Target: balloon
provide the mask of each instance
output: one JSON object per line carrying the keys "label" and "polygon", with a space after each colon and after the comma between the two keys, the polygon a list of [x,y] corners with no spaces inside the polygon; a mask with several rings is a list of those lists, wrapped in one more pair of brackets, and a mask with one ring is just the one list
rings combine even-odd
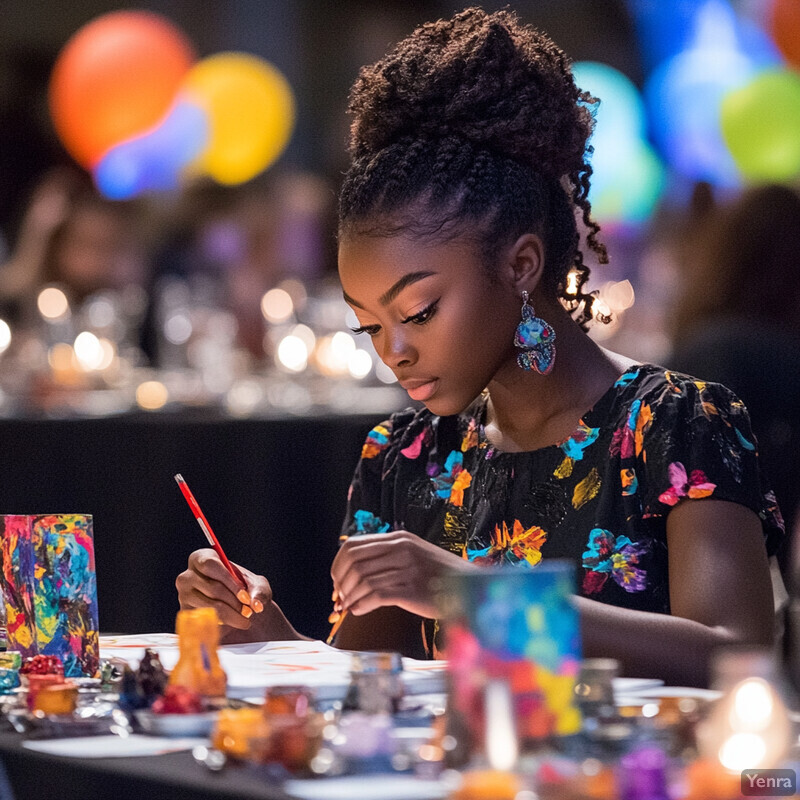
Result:
{"label": "balloon", "polygon": [[187,93],[206,110],[210,121],[210,139],[208,147],[190,167],[193,171],[206,173],[220,183],[235,184],[247,181],[262,171],[278,157],[288,142],[294,124],[294,103],[291,89],[282,74],[266,61],[248,54],[228,52],[216,54],[201,61],[193,67],[187,76],[184,86]]}
{"label": "balloon", "polygon": [[786,59],[796,67],[800,67],[800,4],[795,0],[774,0],[769,16],[770,32],[779,49]]}
{"label": "balloon", "polygon": [[682,175],[694,181],[702,180],[724,187],[740,186],[741,176],[723,140],[720,128],[720,108],[724,95],[749,83],[763,63],[772,57],[763,47],[757,47],[757,58],[742,49],[743,31],[730,4],[718,0],[707,0],[698,7],[694,20],[692,36],[686,48],[657,68],[647,81],[645,94],[651,119],[651,128],[657,145],[673,168]]}
{"label": "balloon", "polygon": [[787,181],[800,173],[800,75],[788,70],[771,70],[762,73],[748,84],[726,96],[721,104],[721,125],[723,137],[742,175],[750,181]]}
{"label": "balloon", "polygon": [[638,224],[646,222],[650,218],[665,187],[666,179],[664,166],[650,145],[642,140],[628,139],[615,148],[596,149],[591,160],[593,171],[589,198],[592,205],[593,216],[602,224],[609,226],[619,224]]}
{"label": "balloon", "polygon": [[103,156],[94,171],[94,178],[98,188],[107,198],[117,200],[128,199],[147,191],[177,189],[182,169],[203,151],[208,141],[209,125],[205,110],[180,95],[164,122],[151,131],[115,146]]}
{"label": "balloon", "polygon": [[621,72],[606,64],[595,62],[577,62],[572,69],[576,84],[582,89],[592,94],[600,100],[596,115],[596,124],[592,142],[598,148],[602,147],[602,140],[614,140],[620,137],[639,139],[644,135],[645,125],[645,115],[643,103],[638,90],[631,80]]}
{"label": "balloon", "polygon": [[622,73],[607,65],[594,62],[579,62],[572,67],[576,85],[601,99],[596,114],[596,126],[591,141],[594,151],[591,157],[592,175],[589,197],[594,215],[598,221],[606,225],[644,222],[651,214],[663,190],[665,179],[663,165],[644,137],[645,119],[643,103],[636,86]]}
{"label": "balloon", "polygon": [[52,73],[49,90],[50,108],[56,130],[65,147],[80,164],[90,168],[113,146],[155,126],[169,110],[183,79],[194,61],[192,47],[181,31],[160,15],[142,11],[118,11],[101,16],[80,29],[67,43],[59,55]]}

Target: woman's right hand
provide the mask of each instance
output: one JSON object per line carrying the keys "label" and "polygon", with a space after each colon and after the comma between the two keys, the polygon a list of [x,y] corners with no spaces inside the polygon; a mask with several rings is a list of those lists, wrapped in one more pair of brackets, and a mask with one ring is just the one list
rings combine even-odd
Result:
{"label": "woman's right hand", "polygon": [[246,583],[246,589],[242,588],[225,568],[215,551],[209,547],[194,552],[189,556],[188,568],[177,577],[176,584],[181,609],[204,607],[215,608],[223,625],[236,631],[252,631],[256,640],[260,640],[261,630],[268,623],[263,612],[272,607],[272,590],[266,578],[239,566]]}

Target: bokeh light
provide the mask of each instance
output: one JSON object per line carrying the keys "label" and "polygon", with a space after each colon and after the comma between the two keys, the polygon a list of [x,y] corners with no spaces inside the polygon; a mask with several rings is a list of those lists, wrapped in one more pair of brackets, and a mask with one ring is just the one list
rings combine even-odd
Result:
{"label": "bokeh light", "polygon": [[265,319],[274,324],[279,324],[288,320],[294,312],[294,304],[291,296],[288,291],[282,288],[273,288],[265,293],[262,298],[260,304],[262,313]]}
{"label": "bokeh light", "polygon": [[50,286],[44,289],[40,292],[37,298],[37,306],[41,314],[45,319],[53,321],[61,319],[69,313],[69,303],[66,295],[60,288]]}
{"label": "bokeh light", "polygon": [[348,358],[348,372],[354,378],[359,379],[363,379],[371,372],[373,363],[372,356],[368,351],[361,349],[357,349],[352,352]]}
{"label": "bokeh light", "polygon": [[136,390],[136,401],[140,408],[147,410],[157,410],[163,408],[169,400],[169,393],[166,386],[158,380],[149,380],[141,383]]}
{"label": "bokeh light", "polygon": [[299,336],[289,335],[282,338],[278,346],[276,355],[277,363],[283,368],[291,372],[301,372],[306,369],[309,353],[306,343]]}
{"label": "bokeh light", "polygon": [[85,371],[99,370],[105,359],[105,353],[98,337],[94,334],[85,330],[76,337],[73,347],[78,362]]}
{"label": "bokeh light", "polygon": [[6,351],[10,345],[12,337],[10,327],[5,320],[0,319],[0,354]]}

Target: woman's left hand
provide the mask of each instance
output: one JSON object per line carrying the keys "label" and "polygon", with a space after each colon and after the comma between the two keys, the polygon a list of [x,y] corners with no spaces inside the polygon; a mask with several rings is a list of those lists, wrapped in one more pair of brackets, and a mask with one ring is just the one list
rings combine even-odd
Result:
{"label": "woman's left hand", "polygon": [[332,564],[331,573],[336,591],[343,608],[356,615],[363,615],[385,606],[396,606],[423,617],[435,618],[438,614],[431,582],[447,571],[478,569],[461,558],[404,530],[383,533],[354,535],[343,544]]}

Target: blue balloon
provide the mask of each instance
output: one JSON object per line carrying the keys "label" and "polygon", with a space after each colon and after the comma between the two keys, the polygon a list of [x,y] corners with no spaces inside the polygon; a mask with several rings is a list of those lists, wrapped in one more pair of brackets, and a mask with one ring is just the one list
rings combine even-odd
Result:
{"label": "blue balloon", "polygon": [[[779,53],[764,34],[745,21],[739,20],[730,4],[724,0],[692,0],[691,34],[682,50],[664,61],[652,72],[645,86],[645,96],[653,138],[662,154],[677,173],[693,181],[702,180],[724,187],[737,187],[741,182],[738,170],[723,140],[720,125],[721,100],[731,91],[747,84],[760,69],[779,61]],[[685,12],[687,7],[683,9],[682,26],[686,25]],[[674,4],[664,3],[655,6],[665,8]]]}
{"label": "blue balloon", "polygon": [[209,121],[206,113],[201,107],[190,101],[180,97],[162,123],[148,133],[130,139],[114,147],[105,154],[94,170],[94,180],[99,190],[109,199],[118,200],[129,199],[146,192],[171,190],[177,188],[183,168],[197,157],[206,146],[209,138]]}
{"label": "blue balloon", "polygon": [[680,52],[688,45],[692,32],[692,23],[697,11],[702,4],[702,0],[682,0],[682,2],[642,2],[642,0],[626,0],[627,9],[634,23],[639,44],[639,52],[645,69],[648,73],[659,64]]}

